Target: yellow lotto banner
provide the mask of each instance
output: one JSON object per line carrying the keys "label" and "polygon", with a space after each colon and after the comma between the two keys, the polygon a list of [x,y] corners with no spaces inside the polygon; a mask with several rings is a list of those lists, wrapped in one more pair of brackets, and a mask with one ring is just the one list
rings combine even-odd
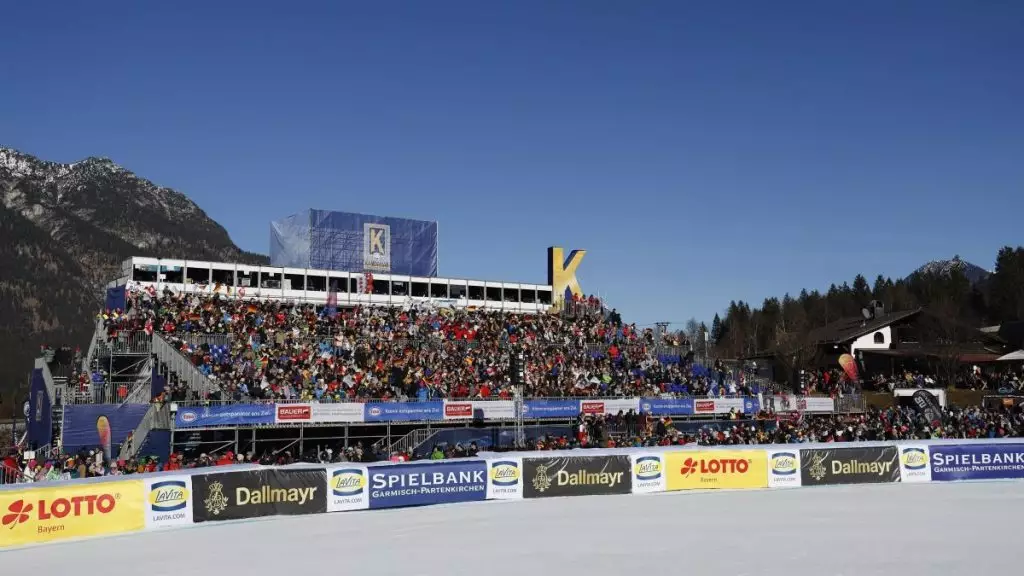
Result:
{"label": "yellow lotto banner", "polygon": [[0,491],[0,547],[30,544],[91,536],[115,534],[143,530],[145,523],[145,500],[142,481],[115,481],[117,482],[77,483],[60,486],[20,490]]}
{"label": "yellow lotto banner", "polygon": [[768,487],[768,462],[766,453],[762,450],[740,451],[736,450],[669,452],[665,454],[667,473],[666,490],[709,489],[741,489],[764,488]]}

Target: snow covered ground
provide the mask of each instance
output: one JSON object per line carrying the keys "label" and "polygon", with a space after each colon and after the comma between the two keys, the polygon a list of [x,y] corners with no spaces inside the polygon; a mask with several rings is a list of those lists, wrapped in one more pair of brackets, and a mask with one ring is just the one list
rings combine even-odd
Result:
{"label": "snow covered ground", "polygon": [[833,575],[882,575],[1007,574],[1020,572],[1019,528],[1024,514],[1024,483],[983,483],[855,486],[766,491],[686,493],[512,501],[270,519],[75,542],[0,552],[0,565],[10,574],[101,574],[105,576],[173,575],[206,576],[296,576],[300,574],[417,575],[547,575],[692,574],[816,576]]}

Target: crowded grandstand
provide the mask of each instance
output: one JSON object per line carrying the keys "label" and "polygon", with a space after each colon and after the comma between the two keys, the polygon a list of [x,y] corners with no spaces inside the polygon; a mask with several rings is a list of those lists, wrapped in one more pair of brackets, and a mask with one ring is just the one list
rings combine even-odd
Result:
{"label": "crowded grandstand", "polygon": [[[274,223],[272,258],[279,267],[136,257],[123,262],[121,276],[110,283],[89,347],[44,352],[33,371],[26,430],[2,459],[2,483],[35,482],[227,465],[397,461],[473,457],[481,451],[534,450],[691,445],[730,445],[883,440],[1015,437],[1024,432],[1021,410],[1014,401],[960,408],[948,400],[933,376],[908,372],[862,378],[851,355],[828,368],[802,370],[800,378],[779,382],[759,362],[714,358],[682,333],[625,322],[615,308],[582,291],[574,273],[585,253],[548,249],[548,284],[467,280],[436,277],[436,224],[312,211]],[[867,406],[864,384],[902,395],[888,406]],[[988,383],[979,369],[968,381]],[[999,377],[1020,385],[1016,375],[1003,372]]]}

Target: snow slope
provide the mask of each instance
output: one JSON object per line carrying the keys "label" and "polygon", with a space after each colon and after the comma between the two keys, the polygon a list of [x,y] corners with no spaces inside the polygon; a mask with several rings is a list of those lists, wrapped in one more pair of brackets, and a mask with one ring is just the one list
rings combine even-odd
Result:
{"label": "snow slope", "polygon": [[671,493],[645,496],[591,497],[497,502],[269,519],[28,548],[0,553],[0,564],[11,573],[66,574],[84,570],[110,576],[167,575],[221,576],[227,574],[254,576],[318,574],[486,576],[525,575],[711,574],[800,576],[897,574],[904,576],[1019,572],[1017,519],[1024,517],[1024,482],[859,486],[740,492]]}

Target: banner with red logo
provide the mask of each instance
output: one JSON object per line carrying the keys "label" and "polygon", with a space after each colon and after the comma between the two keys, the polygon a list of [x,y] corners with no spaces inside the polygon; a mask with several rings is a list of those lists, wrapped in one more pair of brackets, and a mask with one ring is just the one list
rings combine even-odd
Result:
{"label": "banner with red logo", "polygon": [[582,400],[580,401],[581,410],[584,414],[599,415],[605,415],[616,414],[621,411],[625,413],[631,410],[635,412],[639,412],[640,398],[624,398],[622,399]]}
{"label": "banner with red logo", "polygon": [[489,401],[469,401],[447,400],[444,403],[444,420],[468,420],[475,418],[490,420],[514,419],[514,401],[497,400]]}
{"label": "banner with red logo", "polygon": [[275,423],[280,424],[293,424],[310,423],[312,420],[312,406],[309,404],[275,404]]}
{"label": "banner with red logo", "polygon": [[744,398],[711,398],[707,399],[694,399],[694,414],[721,414],[730,412],[730,410],[734,410],[739,413],[744,413]]}
{"label": "banner with red logo", "polygon": [[118,534],[143,530],[146,523],[146,510],[143,481],[124,481],[65,485],[46,488],[0,491],[0,547],[40,543],[83,537]]}
{"label": "banner with red logo", "polygon": [[665,454],[667,473],[667,490],[708,489],[741,489],[764,488],[768,487],[768,459],[766,453],[760,450],[709,450],[707,451],[687,451],[669,452]]}
{"label": "banner with red logo", "polygon": [[275,404],[275,424],[309,424],[332,423],[356,423],[364,421],[364,404],[352,402],[346,403],[315,403]]}

